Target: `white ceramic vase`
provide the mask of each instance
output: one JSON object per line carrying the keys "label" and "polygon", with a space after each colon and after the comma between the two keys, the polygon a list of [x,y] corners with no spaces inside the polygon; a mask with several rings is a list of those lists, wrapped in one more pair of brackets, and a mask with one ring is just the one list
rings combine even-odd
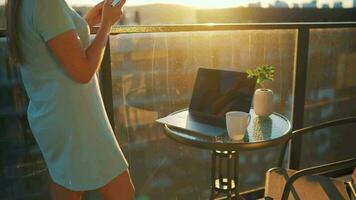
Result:
{"label": "white ceramic vase", "polygon": [[268,116],[272,114],[273,110],[273,91],[269,89],[258,89],[255,91],[254,98],[254,110],[257,116]]}

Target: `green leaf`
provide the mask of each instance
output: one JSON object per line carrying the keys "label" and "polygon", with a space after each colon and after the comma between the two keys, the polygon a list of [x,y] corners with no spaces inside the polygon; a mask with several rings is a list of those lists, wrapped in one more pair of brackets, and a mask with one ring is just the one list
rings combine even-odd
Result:
{"label": "green leaf", "polygon": [[275,70],[275,66],[273,65],[268,64],[264,64],[254,69],[249,69],[245,72],[248,74],[248,78],[251,78],[256,77],[256,84],[262,87],[263,82],[268,81],[266,80],[273,81],[274,81]]}

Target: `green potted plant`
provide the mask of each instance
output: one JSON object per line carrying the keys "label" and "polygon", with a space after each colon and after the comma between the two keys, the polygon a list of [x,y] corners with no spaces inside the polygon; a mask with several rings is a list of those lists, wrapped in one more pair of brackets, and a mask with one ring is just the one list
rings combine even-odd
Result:
{"label": "green potted plant", "polygon": [[251,70],[251,69],[247,70],[248,78],[256,78],[256,83],[259,88],[255,91],[254,98],[254,109],[255,113],[259,116],[268,116],[272,114],[273,110],[273,91],[270,89],[266,88],[266,84],[265,86],[266,81],[274,81],[275,67],[276,66],[272,65],[265,64]]}

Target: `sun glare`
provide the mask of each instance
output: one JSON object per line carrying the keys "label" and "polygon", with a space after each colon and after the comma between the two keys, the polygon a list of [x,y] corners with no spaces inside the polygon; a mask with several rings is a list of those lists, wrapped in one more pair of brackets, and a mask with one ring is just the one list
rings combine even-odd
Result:
{"label": "sun glare", "polygon": [[213,26],[217,25],[217,23],[207,23],[204,25]]}
{"label": "sun glare", "polygon": [[230,7],[234,7],[241,6],[244,4],[243,1],[234,0],[236,1],[228,0],[190,0],[183,0],[179,1],[173,1],[176,3],[182,3],[186,5],[188,5],[199,8],[217,8]]}
{"label": "sun glare", "polygon": [[[273,4],[278,0],[126,0],[126,6],[132,6],[152,4],[175,4],[187,6],[191,6],[197,8],[209,9],[212,8],[220,8],[233,7],[246,6],[251,3],[261,2],[262,7],[268,7],[270,3]],[[323,4],[332,4],[335,2],[342,2],[345,7],[352,7],[352,0],[319,0],[317,1],[319,8]],[[72,5],[93,5],[103,0],[65,0]],[[313,0],[280,0],[287,3],[288,3],[291,7],[293,3],[298,3],[298,4],[311,2]],[[3,0],[0,0],[0,4]]]}
{"label": "sun glare", "polygon": [[[150,4],[176,4],[181,5],[190,6],[198,8],[214,8],[233,7],[242,6],[247,4],[251,2],[253,2],[253,0],[126,0],[126,5],[129,6],[141,5]],[[75,5],[93,5],[101,1],[102,0],[67,0],[70,4]]]}

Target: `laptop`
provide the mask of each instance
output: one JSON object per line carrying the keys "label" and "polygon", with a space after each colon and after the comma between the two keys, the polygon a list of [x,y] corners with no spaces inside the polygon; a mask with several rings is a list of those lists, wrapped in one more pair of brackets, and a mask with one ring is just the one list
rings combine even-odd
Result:
{"label": "laptop", "polygon": [[206,136],[214,137],[215,136],[221,136],[227,134],[225,114],[230,111],[241,111],[249,113],[256,83],[256,78],[247,79],[247,74],[243,72],[229,71],[213,69],[199,68],[197,75],[189,108],[188,110],[156,120],[156,122],[170,126],[177,129],[181,129]]}

